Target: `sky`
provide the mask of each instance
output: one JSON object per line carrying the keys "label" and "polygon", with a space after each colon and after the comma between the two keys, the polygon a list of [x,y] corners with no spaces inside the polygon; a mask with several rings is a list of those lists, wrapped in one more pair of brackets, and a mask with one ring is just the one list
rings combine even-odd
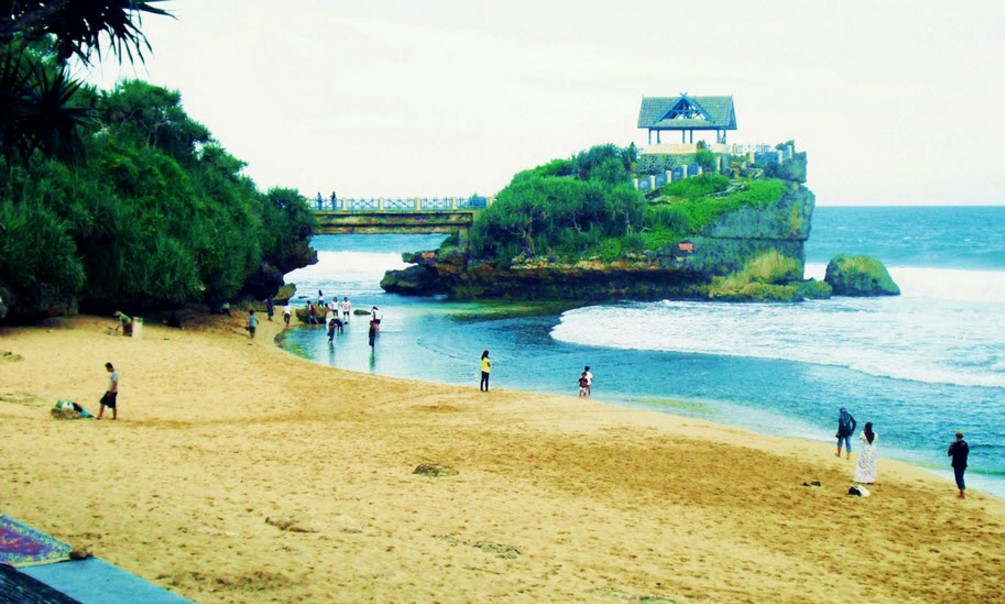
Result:
{"label": "sky", "polygon": [[177,18],[145,16],[141,27],[152,47],[144,64],[121,66],[108,60],[92,69],[86,79],[107,89],[123,78],[138,78],[180,92],[187,115],[206,126],[228,152],[247,163],[245,171],[263,191],[274,186],[294,187],[307,196],[335,191],[339,197],[374,197],[494,195],[518,171],[604,143],[645,145],[648,133],[636,127],[642,96],[733,95],[739,129],[728,133],[730,143],[753,144],[792,141],[809,156],[808,183],[820,205],[1005,205],[1005,79],[1000,76],[1005,56],[1005,3],[997,1],[861,0],[789,0],[671,3],[664,1],[440,0],[168,0],[157,4]]}

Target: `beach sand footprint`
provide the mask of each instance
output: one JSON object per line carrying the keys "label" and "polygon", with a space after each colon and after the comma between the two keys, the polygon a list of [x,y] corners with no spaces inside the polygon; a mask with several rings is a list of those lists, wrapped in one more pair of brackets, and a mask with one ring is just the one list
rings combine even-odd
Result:
{"label": "beach sand footprint", "polygon": [[37,407],[43,404],[42,400],[37,396],[31,393],[22,391],[0,391],[0,403],[11,403],[31,407]]}
{"label": "beach sand footprint", "polygon": [[415,468],[412,473],[431,477],[452,476],[458,475],[460,472],[448,466],[440,464],[422,463]]}

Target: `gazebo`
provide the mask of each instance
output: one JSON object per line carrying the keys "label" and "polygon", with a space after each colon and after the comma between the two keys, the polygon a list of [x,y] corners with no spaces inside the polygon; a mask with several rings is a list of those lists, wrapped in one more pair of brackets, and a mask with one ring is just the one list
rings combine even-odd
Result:
{"label": "gazebo", "polygon": [[656,131],[656,142],[661,143],[661,131],[681,131],[681,143],[693,143],[693,134],[695,130],[716,131],[716,143],[726,143],[726,130],[736,130],[736,120],[732,96],[689,96],[686,92],[674,97],[643,97],[638,120],[638,127],[648,129],[648,143],[653,144],[652,135]]}

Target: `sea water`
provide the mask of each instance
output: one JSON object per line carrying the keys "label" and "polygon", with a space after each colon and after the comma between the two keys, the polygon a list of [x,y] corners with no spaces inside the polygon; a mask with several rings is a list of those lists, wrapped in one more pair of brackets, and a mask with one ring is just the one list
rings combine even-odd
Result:
{"label": "sea water", "polygon": [[347,235],[314,237],[320,263],[286,276],[304,296],[349,296],[355,309],[379,306],[384,316],[375,349],[368,348],[366,316],[358,316],[330,346],[320,328],[295,328],[283,342],[285,348],[324,364],[365,372],[476,386],[481,352],[491,350],[493,386],[575,395],[580,371],[588,364],[595,375],[595,400],[696,417],[772,434],[832,442],[840,406],[847,407],[860,423],[873,422],[882,456],[898,458],[950,476],[946,451],[956,429],[964,430],[971,449],[968,484],[1005,497],[1005,339],[1005,207],[820,207],[815,210],[807,254],[807,276],[822,279],[827,261],[836,254],[867,254],[884,262],[902,291],[901,297],[835,298],[798,304],[743,304],[667,301],[594,304],[556,313],[528,317],[496,315],[503,307],[385,294],[378,286],[384,270],[403,267],[400,252],[436,248],[442,235]]}

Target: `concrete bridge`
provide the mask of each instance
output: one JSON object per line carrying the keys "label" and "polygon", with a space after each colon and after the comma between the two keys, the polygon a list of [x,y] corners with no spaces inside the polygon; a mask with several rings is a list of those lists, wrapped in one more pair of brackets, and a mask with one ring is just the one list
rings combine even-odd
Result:
{"label": "concrete bridge", "polygon": [[412,198],[359,198],[325,199],[320,197],[309,200],[318,222],[317,234],[372,233],[458,233],[464,236],[471,225],[478,211],[491,205],[495,198],[489,197]]}

